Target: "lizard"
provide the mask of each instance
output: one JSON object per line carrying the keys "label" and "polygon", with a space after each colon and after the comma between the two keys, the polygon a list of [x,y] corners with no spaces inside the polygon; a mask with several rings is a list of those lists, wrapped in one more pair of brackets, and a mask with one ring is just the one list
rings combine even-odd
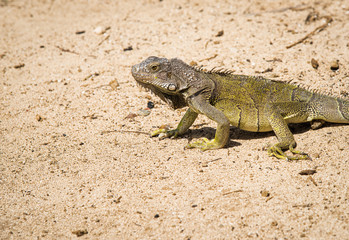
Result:
{"label": "lizard", "polygon": [[[295,149],[297,144],[293,135],[288,126],[289,123],[295,123],[312,122],[315,129],[327,122],[349,124],[349,100],[343,98],[335,97],[311,91],[294,84],[277,80],[267,79],[261,76],[237,75],[228,70],[206,70],[200,67],[193,67],[176,58],[168,59],[151,56],[140,63],[132,66],[131,73],[138,84],[152,92],[174,109],[188,107],[187,111],[175,129],[159,129],[152,132],[151,136],[176,137],[184,134],[194,122],[198,115],[202,114],[217,123],[216,133],[214,139],[201,138],[188,144],[186,148],[198,148],[202,150],[217,149],[224,147],[227,143],[229,138],[230,125],[247,131],[258,132],[274,131],[279,142],[268,147],[267,153],[280,159],[293,160],[311,159],[307,153]],[[286,155],[288,149],[293,155]]]}

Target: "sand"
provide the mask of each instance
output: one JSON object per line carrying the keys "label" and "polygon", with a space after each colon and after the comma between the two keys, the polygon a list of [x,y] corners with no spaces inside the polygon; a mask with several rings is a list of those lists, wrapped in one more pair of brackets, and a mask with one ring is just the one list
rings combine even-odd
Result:
{"label": "sand", "polygon": [[[273,133],[251,133],[232,128],[228,145],[224,149],[202,152],[195,149],[185,150],[184,146],[193,139],[214,136],[216,124],[204,116],[200,116],[190,131],[181,138],[161,140],[149,137],[150,132],[165,124],[176,127],[186,109],[173,110],[155,96],[139,88],[130,73],[131,66],[152,55],[170,58],[177,57],[188,63],[195,63],[206,68],[221,67],[242,74],[256,75],[293,82],[336,96],[348,98],[349,84],[349,1],[261,1],[187,1],[183,0],[83,1],[21,1],[1,0],[0,6],[0,239],[294,239],[349,239],[349,125],[331,124],[314,131],[305,123],[292,128],[299,148],[308,152],[314,160],[288,162],[267,156],[265,145],[278,141]],[[322,29],[295,46],[288,47],[324,24]],[[302,170],[317,170],[311,175],[300,175]],[[146,116],[148,101],[155,104]],[[311,65],[312,58],[318,62],[317,70]],[[329,15],[334,21],[326,25]],[[337,62],[339,69],[330,69]]]}

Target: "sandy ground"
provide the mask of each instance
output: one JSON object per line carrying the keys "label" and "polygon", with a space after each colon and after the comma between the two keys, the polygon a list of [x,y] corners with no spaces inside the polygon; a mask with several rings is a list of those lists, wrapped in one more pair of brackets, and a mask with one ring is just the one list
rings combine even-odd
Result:
{"label": "sandy ground", "polygon": [[[334,124],[312,131],[307,123],[293,128],[299,149],[306,150],[313,157],[313,161],[286,162],[268,156],[264,148],[267,143],[275,143],[276,139],[273,133],[250,133],[231,128],[231,141],[226,148],[213,151],[183,150],[189,140],[204,137],[213,137],[216,125],[201,115],[188,134],[181,138],[160,140],[149,137],[148,133],[165,123],[175,127],[186,109],[173,111],[155,96],[140,89],[130,74],[130,67],[151,55],[170,58],[177,57],[189,63],[193,61],[206,68],[221,67],[240,73],[293,81],[335,96],[348,97],[349,85],[349,1],[318,1],[201,1],[139,0],[127,1],[21,1],[1,0],[0,6],[0,239],[157,239],[349,239],[349,125]],[[332,16],[332,23],[303,42],[290,48],[286,48],[326,22],[325,16]],[[149,116],[142,116],[148,100],[156,104]],[[305,19],[315,10],[319,16],[306,24]],[[314,175],[299,175],[302,170],[317,170]],[[333,61],[339,61],[339,70],[330,70]],[[312,57],[320,64],[317,70],[311,64]]]}

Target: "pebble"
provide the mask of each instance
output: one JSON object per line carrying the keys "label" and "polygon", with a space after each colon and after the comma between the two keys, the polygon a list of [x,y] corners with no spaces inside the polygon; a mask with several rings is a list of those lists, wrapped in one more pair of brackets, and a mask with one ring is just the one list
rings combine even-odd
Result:
{"label": "pebble", "polygon": [[272,221],[271,224],[273,226],[277,226],[278,224],[278,222],[276,221]]}
{"label": "pebble", "polygon": [[103,26],[99,26],[95,28],[94,31],[95,34],[100,35],[104,33],[105,33],[105,28],[101,27]]}
{"label": "pebble", "polygon": [[338,60],[334,60],[330,62],[330,69],[334,71],[338,70],[339,68],[339,61]]}
{"label": "pebble", "polygon": [[217,34],[216,37],[220,37],[224,35],[224,30],[220,30]]}
{"label": "pebble", "polygon": [[260,192],[261,196],[265,197],[269,197],[270,196],[270,192],[266,190],[263,190]]}
{"label": "pebble", "polygon": [[311,60],[311,64],[314,69],[318,69],[319,65],[318,61],[313,58]]}
{"label": "pebble", "polygon": [[127,119],[133,119],[138,116],[138,115],[134,113],[130,113],[124,118]]}
{"label": "pebble", "polygon": [[147,104],[147,107],[150,109],[154,108],[154,103],[151,101],[150,100]]}
{"label": "pebble", "polygon": [[139,116],[147,116],[151,113],[150,109],[146,108],[144,109],[139,109],[137,113]]}
{"label": "pebble", "polygon": [[41,122],[45,119],[43,117],[38,114],[36,116],[36,120],[39,122]]}

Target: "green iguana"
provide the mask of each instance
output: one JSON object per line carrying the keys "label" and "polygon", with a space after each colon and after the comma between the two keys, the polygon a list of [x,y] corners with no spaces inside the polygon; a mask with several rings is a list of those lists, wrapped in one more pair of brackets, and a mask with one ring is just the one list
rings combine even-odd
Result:
{"label": "green iguana", "polygon": [[[190,66],[178,59],[168,59],[151,56],[139,64],[132,66],[132,75],[140,85],[152,91],[174,109],[190,106],[189,107],[176,129],[169,130],[165,129],[160,129],[153,132],[152,137],[161,134],[167,137],[176,137],[185,133],[193,123],[199,114],[203,114],[218,124],[213,141],[206,138],[188,144],[187,148],[199,148],[203,150],[223,148],[226,144],[229,137],[230,124],[241,129],[254,132],[274,131],[279,142],[268,149],[268,155],[287,160],[302,159],[310,159],[308,154],[295,150],[296,142],[287,124],[292,123],[313,122],[320,126],[325,122],[344,123],[349,123],[349,101],[309,91],[292,84],[260,77],[241,75],[235,75],[226,70],[213,70],[209,71]],[[283,152],[289,149],[294,155],[289,157]]]}

